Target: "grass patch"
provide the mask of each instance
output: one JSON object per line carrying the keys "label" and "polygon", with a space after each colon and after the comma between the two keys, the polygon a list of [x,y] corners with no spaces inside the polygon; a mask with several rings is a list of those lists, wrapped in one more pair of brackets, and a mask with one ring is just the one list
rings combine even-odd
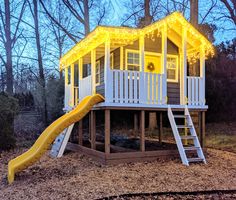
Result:
{"label": "grass patch", "polygon": [[206,135],[206,146],[212,148],[229,151],[234,152],[236,153],[236,122],[232,122],[234,123],[221,123],[207,124]]}

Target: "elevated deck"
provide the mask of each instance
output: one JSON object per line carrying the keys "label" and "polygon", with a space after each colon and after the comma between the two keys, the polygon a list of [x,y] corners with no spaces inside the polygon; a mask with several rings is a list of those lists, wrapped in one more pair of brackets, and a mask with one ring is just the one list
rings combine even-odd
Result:
{"label": "elevated deck", "polygon": [[[112,110],[136,110],[141,111],[139,110],[152,111],[167,111],[169,105],[170,105],[172,109],[176,110],[180,110],[185,108],[185,105],[165,104],[161,105],[157,104],[149,104],[131,103],[133,104],[125,103],[110,103],[104,102],[98,104],[93,107],[93,110],[103,110],[107,109]],[[208,108],[208,106],[206,105],[188,105],[189,110],[200,111],[206,111]]]}

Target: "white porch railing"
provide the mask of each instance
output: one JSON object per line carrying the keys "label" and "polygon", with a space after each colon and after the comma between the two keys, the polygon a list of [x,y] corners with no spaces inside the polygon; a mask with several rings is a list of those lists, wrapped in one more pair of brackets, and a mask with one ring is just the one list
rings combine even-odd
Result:
{"label": "white porch railing", "polygon": [[204,88],[203,78],[199,77],[192,77],[188,76],[187,79],[187,101],[188,105],[205,105],[205,97],[203,88]]}
{"label": "white porch railing", "polygon": [[109,78],[113,77],[112,86],[113,91],[111,101],[117,103],[132,103],[155,104],[162,104],[162,89],[161,84],[162,80],[162,75],[160,74],[149,73],[143,72],[134,71],[112,70],[111,71],[111,77]]}
{"label": "white porch railing", "polygon": [[82,100],[84,97],[92,94],[92,81],[91,76],[92,75],[88,76],[79,81],[79,100]]}

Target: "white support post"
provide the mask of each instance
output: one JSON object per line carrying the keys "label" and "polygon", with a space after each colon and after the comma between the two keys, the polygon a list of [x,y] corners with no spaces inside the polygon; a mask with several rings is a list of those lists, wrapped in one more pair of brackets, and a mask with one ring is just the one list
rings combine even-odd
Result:
{"label": "white support post", "polygon": [[71,67],[71,86],[70,84],[71,89],[70,87],[71,93],[71,105],[72,107],[75,106],[74,93],[74,64],[72,64]]}
{"label": "white support post", "polygon": [[145,89],[144,86],[145,88],[145,82],[144,69],[145,61],[144,44],[144,37],[142,34],[139,39],[139,56],[140,70],[141,72],[139,88],[141,99],[141,103],[145,103],[147,98]]}
{"label": "white support post", "polygon": [[200,91],[200,99],[201,97],[200,101],[201,105],[205,105],[205,48],[202,44],[201,46],[200,53],[200,75],[201,79],[200,82],[201,80],[200,88],[201,86]]}
{"label": "white support post", "polygon": [[65,70],[64,75],[65,84],[64,85],[64,94],[65,92],[64,101],[64,108],[66,108],[67,110],[68,104],[68,98],[67,94],[68,80],[68,67],[64,67],[66,68],[63,70]]}
{"label": "white support post", "polygon": [[83,58],[79,58],[79,80],[82,80],[83,74]]}
{"label": "white support post", "polygon": [[104,57],[105,61],[104,74],[105,90],[105,101],[108,102],[112,102],[113,90],[113,80],[111,71],[110,66],[110,38],[108,37],[105,42],[105,59]]}
{"label": "white support post", "polygon": [[95,77],[96,73],[95,75],[96,71],[95,73],[96,67],[96,49],[93,49],[91,52],[91,76],[92,82],[91,80],[92,84],[91,85],[92,89],[91,87],[92,94],[95,94],[96,92],[96,88]]}
{"label": "white support post", "polygon": [[162,34],[162,102],[163,104],[167,104],[167,24],[165,24],[163,25]]}
{"label": "white support post", "polygon": [[122,45],[120,48],[120,70],[124,70],[125,69],[124,62],[124,49]]}
{"label": "white support post", "polygon": [[186,103],[187,95],[187,30],[184,26],[182,29],[182,49],[181,62],[182,60],[181,67],[181,73],[180,90],[180,103],[181,105],[185,105],[187,102]]}
{"label": "white support post", "polygon": [[79,71],[79,94],[78,97],[80,102],[81,100],[81,93],[80,95],[81,91],[80,93],[81,89],[81,82],[83,75],[83,58],[79,58],[79,69],[78,67]]}

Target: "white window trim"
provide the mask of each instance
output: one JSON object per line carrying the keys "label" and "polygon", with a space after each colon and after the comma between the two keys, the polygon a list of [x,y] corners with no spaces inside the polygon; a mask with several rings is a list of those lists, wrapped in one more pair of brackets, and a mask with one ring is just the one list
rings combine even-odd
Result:
{"label": "white window trim", "polygon": [[[178,83],[179,81],[179,77],[178,79],[179,73],[179,64],[178,55],[168,54],[167,53],[167,58],[176,58],[176,64],[177,62],[176,71],[176,75],[175,79],[167,79],[167,83],[168,82]],[[129,52],[134,53],[138,53],[139,55],[139,50],[127,49],[126,48],[125,59],[125,70],[128,70],[128,54]],[[144,54],[146,55],[161,56],[161,53],[160,53],[145,51]],[[140,63],[139,66],[139,71],[141,71],[140,67]],[[167,74],[167,71],[166,72]]]}
{"label": "white window trim", "polygon": [[[125,59],[125,70],[128,70],[128,59],[128,53],[138,53],[139,55],[139,50],[127,49],[126,48]],[[138,65],[139,67],[139,71],[141,71],[140,66],[140,60]],[[131,65],[133,64],[129,64],[130,65]]]}
{"label": "white window trim", "polygon": [[[101,76],[100,78],[101,70],[101,64],[99,59],[97,62],[96,60],[95,69],[95,86],[96,86],[100,85],[101,81]],[[99,76],[99,80],[96,84],[96,78],[97,74],[96,67],[97,69],[97,64],[99,64],[99,74],[98,72]]]}
{"label": "white window trim", "polygon": [[[179,65],[178,56],[177,55],[173,55],[167,54],[167,58],[175,58],[176,60],[176,75],[175,79],[167,79],[167,82],[178,83],[179,81],[179,77],[178,79],[179,73]],[[167,66],[166,73],[167,73],[168,68],[168,64]]]}

